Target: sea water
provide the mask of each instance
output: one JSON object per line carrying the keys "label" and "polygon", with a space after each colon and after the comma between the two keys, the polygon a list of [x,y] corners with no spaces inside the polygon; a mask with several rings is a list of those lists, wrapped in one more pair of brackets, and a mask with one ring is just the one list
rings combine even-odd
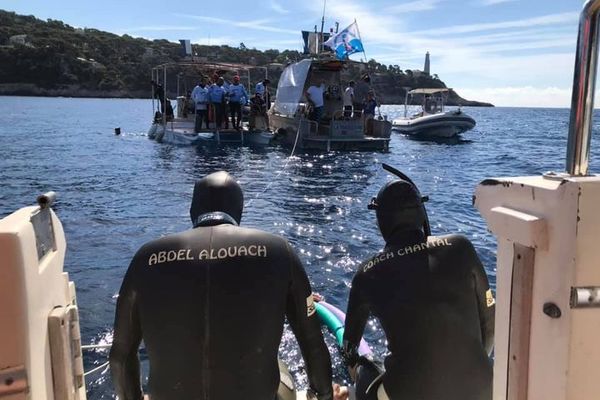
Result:
{"label": "sea water", "polygon": [[[142,244],[158,237],[190,228],[189,209],[194,181],[214,171],[228,170],[243,187],[246,205],[241,225],[259,228],[281,235],[290,241],[301,257],[315,291],[321,293],[331,303],[345,310],[351,279],[359,263],[383,247],[373,212],[366,209],[368,202],[391,177],[380,166],[385,162],[407,173],[430,200],[427,206],[433,234],[463,233],[473,242],[486,269],[491,285],[495,285],[495,241],[478,212],[472,205],[472,196],[477,183],[488,177],[534,175],[549,171],[564,171],[569,111],[564,109],[502,108],[463,108],[478,121],[475,129],[450,142],[415,141],[399,134],[392,134],[389,152],[341,152],[319,153],[298,151],[290,158],[290,149],[277,147],[256,148],[228,147],[208,149],[159,144],[145,137],[152,119],[152,102],[145,100],[0,97],[0,183],[0,218],[21,207],[33,204],[37,195],[50,190],[59,193],[55,209],[63,223],[68,243],[65,268],[76,283],[84,343],[110,343],[117,292],[131,257]],[[292,334],[286,329],[281,352],[301,385],[305,384],[300,354]],[[106,399],[114,397],[109,375],[101,371],[87,377],[90,399]],[[377,324],[372,320],[366,329],[366,337],[379,355],[385,353],[385,338]],[[595,122],[590,171],[600,171],[599,124]],[[85,366],[87,371],[107,360],[106,350],[86,354]],[[381,113],[391,119],[401,116],[404,107],[382,106]],[[327,338],[335,365],[341,360],[332,341]],[[347,379],[341,367],[335,369],[337,381]],[[147,374],[147,358],[142,350],[141,357]],[[113,134],[116,127],[121,128],[121,136]]]}

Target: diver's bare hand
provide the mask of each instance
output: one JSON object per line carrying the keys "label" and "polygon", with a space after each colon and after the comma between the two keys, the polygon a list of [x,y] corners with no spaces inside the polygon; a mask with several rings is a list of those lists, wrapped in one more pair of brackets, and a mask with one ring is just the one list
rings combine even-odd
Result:
{"label": "diver's bare hand", "polygon": [[347,387],[345,386],[340,386],[339,384],[335,383],[333,385],[333,399],[336,400],[345,400],[349,399],[349,391]]}

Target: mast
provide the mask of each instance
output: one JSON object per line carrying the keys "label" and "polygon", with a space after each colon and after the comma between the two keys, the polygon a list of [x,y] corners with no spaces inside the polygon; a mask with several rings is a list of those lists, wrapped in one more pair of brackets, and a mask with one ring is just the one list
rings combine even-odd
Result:
{"label": "mast", "polygon": [[323,44],[324,40],[323,36],[324,26],[324,18],[326,6],[326,0],[324,0],[323,12],[322,15],[321,28],[319,42],[318,48],[317,50],[319,55],[323,50]]}

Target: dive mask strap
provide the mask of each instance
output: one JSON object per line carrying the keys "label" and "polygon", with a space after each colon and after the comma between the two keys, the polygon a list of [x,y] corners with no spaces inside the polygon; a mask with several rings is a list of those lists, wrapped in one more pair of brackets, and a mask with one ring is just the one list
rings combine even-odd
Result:
{"label": "dive mask strap", "polygon": [[228,214],[220,211],[211,212],[202,214],[197,217],[194,224],[194,228],[205,226],[210,226],[222,224],[230,224],[236,226],[238,225],[237,221],[232,217]]}

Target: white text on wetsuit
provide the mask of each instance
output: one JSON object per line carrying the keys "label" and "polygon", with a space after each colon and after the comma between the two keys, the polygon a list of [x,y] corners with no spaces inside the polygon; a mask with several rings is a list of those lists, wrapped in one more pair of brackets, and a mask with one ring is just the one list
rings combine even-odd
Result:
{"label": "white text on wetsuit", "polygon": [[379,263],[388,259],[392,259],[396,256],[403,256],[421,251],[430,248],[441,246],[452,246],[452,242],[451,244],[446,237],[443,239],[435,239],[430,241],[407,246],[394,251],[390,251],[382,253],[375,257],[371,260],[364,266],[363,271],[367,271]]}
{"label": "white text on wetsuit", "polygon": [[267,257],[267,246],[261,245],[250,245],[246,246],[233,246],[214,249],[203,249],[196,253],[191,249],[186,249],[162,251],[156,252],[151,254],[148,260],[148,266],[177,261],[210,260],[219,260],[223,259],[247,256],[252,257]]}

